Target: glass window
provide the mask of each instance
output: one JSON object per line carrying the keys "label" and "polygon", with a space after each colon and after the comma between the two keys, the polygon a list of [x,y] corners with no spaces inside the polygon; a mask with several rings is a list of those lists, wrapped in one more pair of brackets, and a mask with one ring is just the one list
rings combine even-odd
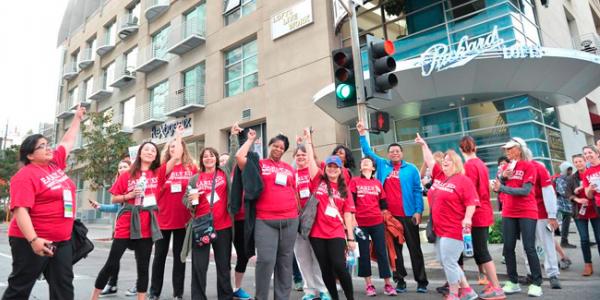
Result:
{"label": "glass window", "polygon": [[114,81],[115,70],[115,66],[114,62],[112,62],[104,68],[103,77],[102,88],[105,90],[112,91],[113,88],[109,85]]}
{"label": "glass window", "polygon": [[135,107],[135,103],[136,99],[135,96],[131,98],[122,102],[122,113],[123,111],[121,123],[123,129],[129,129],[133,128],[134,123]]}
{"label": "glass window", "polygon": [[462,17],[485,8],[485,1],[481,0],[449,0],[451,15],[454,19]]}
{"label": "glass window", "polygon": [[93,77],[89,77],[84,83],[85,93],[85,101],[88,101],[93,92]]}
{"label": "glass window", "polygon": [[236,95],[257,86],[258,84],[258,68],[257,45],[256,40],[252,40],[234,49],[230,50],[225,53],[225,97]]}
{"label": "glass window", "polygon": [[225,0],[225,24],[228,25],[249,14],[256,10],[256,0]]}
{"label": "glass window", "polygon": [[184,37],[187,37],[193,34],[205,35],[205,19],[206,21],[205,4],[203,3],[194,9],[185,15],[184,16]]}
{"label": "glass window", "polygon": [[78,50],[74,52],[71,55],[71,62],[76,65],[79,60],[79,52]]}
{"label": "glass window", "polygon": [[78,103],[77,97],[78,93],[78,87],[76,87],[74,88],[68,92],[68,106],[69,108],[74,105]]}
{"label": "glass window", "polygon": [[89,58],[93,61],[96,55],[96,51],[95,50],[97,45],[97,41],[96,38],[94,38],[92,39],[87,41],[87,48],[90,49],[91,49],[89,57],[90,55],[91,57]]}
{"label": "glass window", "polygon": [[168,81],[165,81],[150,89],[150,118],[163,118],[167,101],[168,93],[169,88]]}
{"label": "glass window", "polygon": [[129,52],[125,54],[125,70],[130,73],[134,72],[137,67],[138,57],[138,47],[134,47],[134,48],[129,51]]}
{"label": "glass window", "polygon": [[137,24],[139,23],[140,11],[141,10],[140,5],[140,1],[136,2],[131,6],[127,9],[131,21],[135,22]]}
{"label": "glass window", "polygon": [[117,27],[115,23],[116,22],[110,22],[112,23],[106,25],[105,28],[105,41],[107,45],[115,45],[116,43]]}
{"label": "glass window", "polygon": [[[256,137],[255,143],[251,150],[259,154],[260,158],[263,158],[267,156],[267,145],[268,139],[267,141],[266,123],[262,123],[257,125],[246,127],[244,129],[238,136],[239,142],[241,146],[246,140],[247,132],[251,129],[255,130],[257,134],[257,139]],[[228,143],[227,151],[230,146],[229,139],[227,139]]]}
{"label": "glass window", "polygon": [[205,66],[204,62],[183,73],[183,77],[184,99],[184,105],[195,103],[204,103],[205,79]]}
{"label": "glass window", "polygon": [[159,58],[163,58],[166,56],[167,52],[167,46],[169,31],[170,27],[168,26],[155,33],[152,37],[152,51],[153,57]]}

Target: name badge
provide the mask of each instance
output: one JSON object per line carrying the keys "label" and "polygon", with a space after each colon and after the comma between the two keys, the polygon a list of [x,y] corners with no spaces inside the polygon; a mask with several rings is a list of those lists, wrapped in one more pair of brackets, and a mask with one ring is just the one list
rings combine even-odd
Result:
{"label": "name badge", "polygon": [[325,212],[326,215],[332,217],[336,218],[338,214],[337,209],[333,207],[330,205],[328,205]]}
{"label": "name badge", "polygon": [[283,173],[277,173],[276,176],[275,183],[282,186],[286,186],[287,184],[287,175]]}
{"label": "name badge", "polygon": [[[199,201],[197,197],[196,199],[192,199],[191,202],[192,205],[195,206],[199,204]],[[198,194],[198,189],[190,189],[190,192],[189,193],[193,195],[194,194]]]}
{"label": "name badge", "polygon": [[182,192],[182,187],[181,183],[173,183],[170,185],[171,189],[171,193],[177,193]]}
{"label": "name badge", "polygon": [[310,196],[310,192],[308,188],[303,188],[305,189],[300,190],[300,198],[308,198]]}
{"label": "name badge", "polygon": [[69,189],[64,189],[63,192],[63,199],[64,217],[67,218],[73,218],[73,200],[71,192]]}
{"label": "name badge", "polygon": [[[217,192],[215,192],[213,198],[213,204],[219,201],[220,199],[220,197],[219,197]],[[210,204],[210,199],[211,195],[210,197],[211,193],[207,194],[207,200]]]}
{"label": "name badge", "polygon": [[145,207],[154,206],[157,204],[155,196],[152,194],[148,195],[146,195],[143,200],[143,206]]}

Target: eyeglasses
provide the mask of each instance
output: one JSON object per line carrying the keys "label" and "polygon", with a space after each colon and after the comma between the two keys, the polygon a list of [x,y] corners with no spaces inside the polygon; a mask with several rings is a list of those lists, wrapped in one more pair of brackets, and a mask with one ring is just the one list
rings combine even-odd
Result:
{"label": "eyeglasses", "polygon": [[47,150],[52,149],[51,145],[47,144],[42,144],[34,148],[34,151],[36,151],[40,149],[44,149]]}

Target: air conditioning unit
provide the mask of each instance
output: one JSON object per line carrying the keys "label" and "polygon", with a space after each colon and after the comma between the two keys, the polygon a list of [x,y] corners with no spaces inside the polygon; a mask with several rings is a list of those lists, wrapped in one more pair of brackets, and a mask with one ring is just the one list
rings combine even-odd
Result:
{"label": "air conditioning unit", "polygon": [[580,42],[580,50],[582,51],[594,53],[598,50],[598,45],[596,45],[592,39],[585,39]]}
{"label": "air conditioning unit", "polygon": [[185,94],[185,88],[182,88],[180,89],[175,92],[176,95]]}

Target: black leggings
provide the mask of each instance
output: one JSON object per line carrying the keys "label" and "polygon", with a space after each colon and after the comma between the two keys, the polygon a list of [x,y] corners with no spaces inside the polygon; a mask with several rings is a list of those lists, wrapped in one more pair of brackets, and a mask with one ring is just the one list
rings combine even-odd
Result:
{"label": "black leggings", "polygon": [[95,282],[95,288],[99,289],[103,289],[111,275],[115,273],[115,268],[118,268],[122,256],[128,247],[129,245],[134,249],[137,269],[137,279],[136,288],[139,293],[144,293],[148,290],[149,272],[149,264],[153,243],[151,238],[145,238],[143,239],[134,240],[126,239],[114,239],[112,243],[108,258],[102,269],[101,269]]}
{"label": "black leggings", "polygon": [[246,269],[249,259],[246,255],[245,247],[244,242],[244,220],[234,221],[234,230],[233,243],[236,253],[237,260],[236,258],[235,272],[240,273],[245,273]]}
{"label": "black leggings", "polygon": [[348,300],[353,300],[353,289],[351,276],[346,268],[345,242],[343,238],[324,239],[311,237],[310,241],[321,270],[324,283],[327,288],[329,293],[334,300],[340,299],[339,298],[336,286],[336,278],[339,280],[345,295]]}
{"label": "black leggings", "polygon": [[186,229],[174,229],[172,230],[161,230],[163,238],[155,243],[155,253],[152,266],[152,274],[150,290],[151,296],[155,296],[159,297],[162,291],[166,258],[168,254],[171,237],[171,233],[173,236],[173,262],[172,275],[173,295],[177,297],[182,297],[184,291],[185,263],[181,261],[180,256],[184,242]]}

